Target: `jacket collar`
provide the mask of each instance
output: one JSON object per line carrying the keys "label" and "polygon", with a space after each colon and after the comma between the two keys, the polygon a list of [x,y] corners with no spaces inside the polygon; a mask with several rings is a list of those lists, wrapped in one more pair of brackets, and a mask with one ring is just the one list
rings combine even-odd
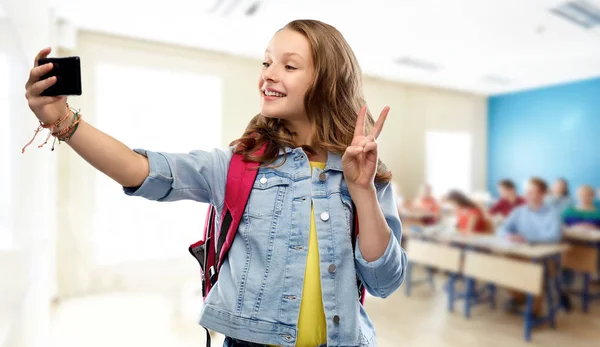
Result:
{"label": "jacket collar", "polygon": [[[331,170],[343,172],[342,160],[341,156],[337,154],[329,152],[326,164],[325,171]],[[295,148],[286,147],[285,149],[279,149],[279,156],[287,155],[289,159],[295,156],[306,155],[306,154],[301,147]]]}

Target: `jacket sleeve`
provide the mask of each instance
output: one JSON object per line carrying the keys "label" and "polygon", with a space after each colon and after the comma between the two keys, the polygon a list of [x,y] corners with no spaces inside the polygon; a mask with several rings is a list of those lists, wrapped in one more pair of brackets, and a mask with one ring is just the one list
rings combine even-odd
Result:
{"label": "jacket sleeve", "polygon": [[369,293],[374,296],[384,298],[389,296],[399,288],[404,279],[407,262],[406,252],[401,248],[402,227],[393,193],[391,187],[391,183],[377,188],[378,200],[381,208],[391,232],[390,239],[384,254],[378,259],[369,263],[364,259],[362,254],[358,245],[358,239],[356,240],[355,255],[355,263],[358,275],[360,279]]}
{"label": "jacket sleeve", "polygon": [[232,156],[232,149],[224,150],[217,149],[210,151],[199,150],[188,153],[172,153],[154,152],[141,149],[135,149],[136,152],[148,158],[150,168],[148,176],[140,187],[124,187],[124,194],[141,197],[151,200],[163,201],[192,200],[211,204],[222,207],[229,162]]}

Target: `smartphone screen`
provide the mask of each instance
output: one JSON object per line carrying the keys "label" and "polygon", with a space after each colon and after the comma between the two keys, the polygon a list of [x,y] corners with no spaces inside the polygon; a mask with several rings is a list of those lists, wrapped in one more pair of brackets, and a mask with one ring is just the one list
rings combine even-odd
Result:
{"label": "smartphone screen", "polygon": [[43,80],[53,76],[57,76],[57,82],[52,86],[45,90],[41,95],[44,96],[67,96],[76,95],[78,96],[82,94],[80,58],[78,57],[62,57],[58,58],[47,58],[39,60],[38,65],[43,65],[49,63],[53,63],[53,69],[41,78]]}

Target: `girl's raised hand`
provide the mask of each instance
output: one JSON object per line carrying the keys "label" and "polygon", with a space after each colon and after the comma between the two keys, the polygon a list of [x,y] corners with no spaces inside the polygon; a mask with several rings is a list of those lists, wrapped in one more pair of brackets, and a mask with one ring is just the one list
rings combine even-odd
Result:
{"label": "girl's raised hand", "polygon": [[374,179],[377,171],[378,157],[378,150],[376,141],[380,134],[390,109],[389,107],[385,107],[381,112],[379,117],[367,136],[365,136],[365,125],[367,106],[363,106],[358,114],[354,135],[351,145],[347,148],[342,158],[343,170],[346,181],[350,190],[355,188],[366,189],[374,187]]}
{"label": "girl's raised hand", "polygon": [[51,52],[51,48],[45,48],[39,52],[35,58],[34,65],[30,72],[30,75],[25,87],[26,91],[25,95],[28,101],[29,107],[40,121],[45,124],[53,124],[67,113],[66,97],[53,97],[40,95],[48,88],[56,83],[56,77],[51,77],[41,81],[42,76],[51,71],[53,67],[51,63],[39,66],[38,61],[43,58],[46,58]]}

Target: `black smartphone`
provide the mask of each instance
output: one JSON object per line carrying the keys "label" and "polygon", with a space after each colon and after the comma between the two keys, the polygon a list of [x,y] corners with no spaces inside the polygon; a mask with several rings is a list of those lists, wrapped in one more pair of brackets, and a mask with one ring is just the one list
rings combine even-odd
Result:
{"label": "black smartphone", "polygon": [[44,58],[39,60],[38,65],[40,66],[49,63],[53,63],[53,69],[40,79],[43,80],[53,76],[57,76],[57,82],[52,86],[46,89],[40,96],[67,96],[76,95],[78,96],[82,94],[81,71],[80,61],[79,57],[74,56],[72,57]]}

